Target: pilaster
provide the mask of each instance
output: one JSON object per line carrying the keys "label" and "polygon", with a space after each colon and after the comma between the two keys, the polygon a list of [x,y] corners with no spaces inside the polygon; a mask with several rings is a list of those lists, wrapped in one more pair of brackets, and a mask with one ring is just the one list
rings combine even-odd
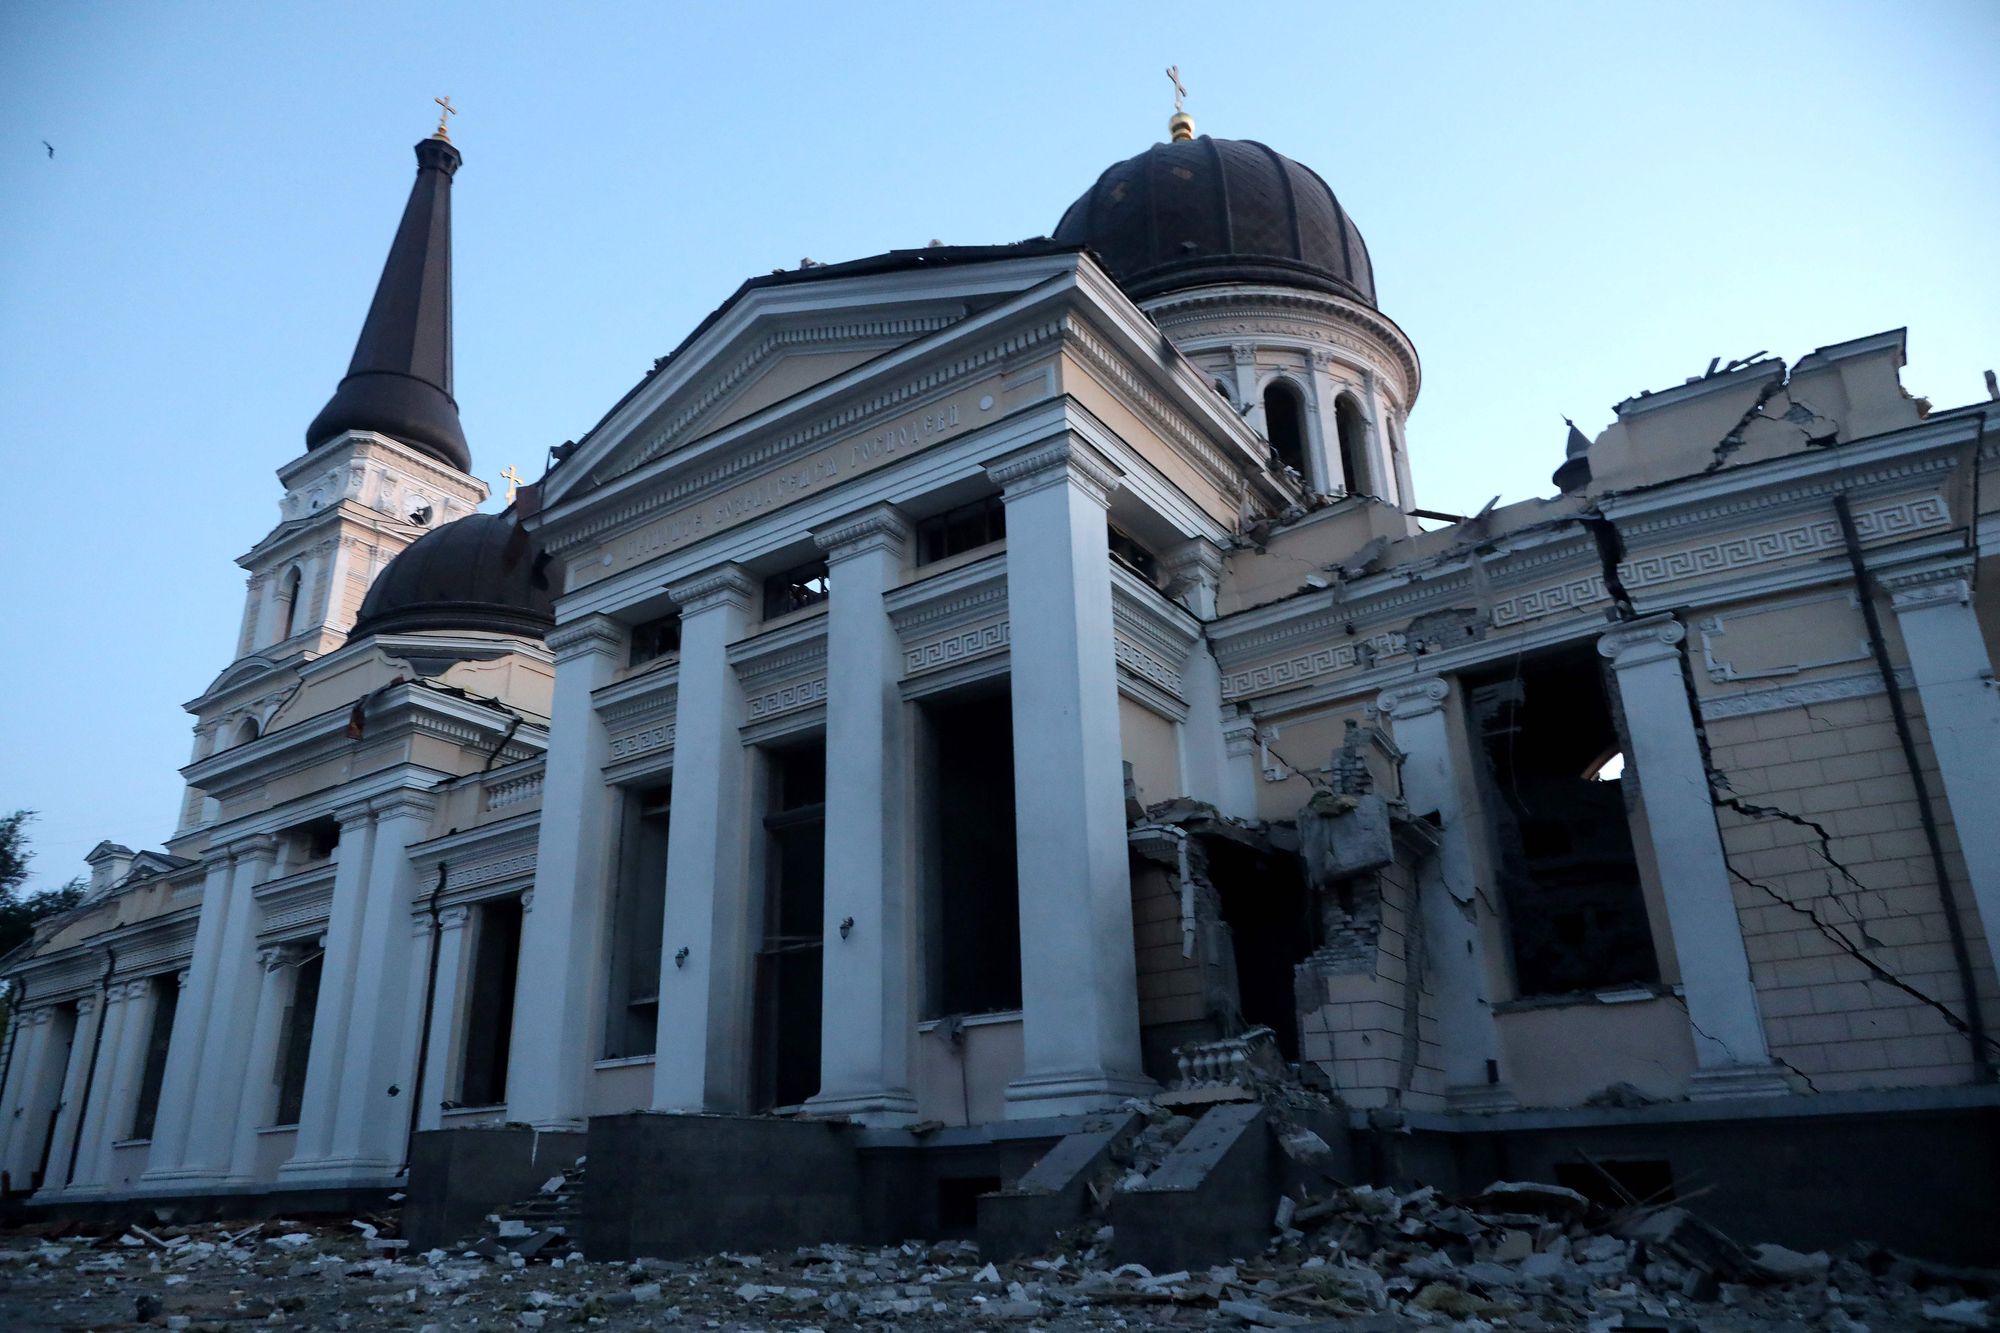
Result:
{"label": "pilaster", "polygon": [[747,1098],[751,1017],[752,898],[746,866],[752,806],[748,761],[740,734],[745,712],[744,693],[727,656],[728,646],[745,634],[758,585],[739,565],[723,564],[668,589],[683,614],[674,742],[675,770],[692,778],[675,784],[669,831],[653,1108],[676,1110],[741,1110]]}
{"label": "pilaster", "polygon": [[831,590],[827,637],[827,768],[825,840],[824,951],[820,1091],[809,1100],[814,1109],[875,1124],[908,1123],[918,1115],[912,1075],[916,1037],[916,904],[912,880],[908,811],[914,806],[906,705],[899,696],[900,644],[882,597],[899,582],[911,527],[892,506],[879,505],[813,534],[829,561]]}
{"label": "pilaster", "polygon": [[287,964],[297,965],[301,951],[297,946],[272,946],[257,951],[259,977],[245,1072],[236,1109],[229,1170],[230,1181],[245,1184],[255,1177],[257,1133],[274,1116],[278,1050],[282,1029]]}
{"label": "pilaster", "polygon": [[1425,676],[1394,685],[1380,695],[1376,707],[1390,719],[1396,746],[1403,753],[1401,776],[1403,798],[1413,818],[1435,817],[1441,834],[1437,854],[1420,866],[1418,911],[1426,939],[1447,1087],[1448,1104],[1455,1110],[1490,1111],[1509,1109],[1519,1104],[1506,1080],[1501,1043],[1486,988],[1490,971],[1479,920],[1479,895],[1466,798],[1467,778],[1455,769],[1446,704],[1452,694],[1450,683],[1437,676]]}
{"label": "pilaster", "polygon": [[1141,1070],[1131,898],[1122,801],[1122,771],[1106,506],[1122,475],[1114,464],[1072,435],[1019,450],[987,468],[1003,490],[1008,529],[1008,585],[1022,952],[1024,1070],[1006,1092],[1009,1117],[1026,1118],[1083,1112],[1153,1088]]}
{"label": "pilaster", "polygon": [[4,1094],[0,1099],[0,1170],[9,1189],[17,1191],[26,1188],[47,1116],[32,1114],[52,1017],[52,1008],[45,1006],[16,1007],[9,1017],[10,1052]]}
{"label": "pilaster", "polygon": [[599,1043],[591,1022],[603,990],[605,926],[609,879],[616,863],[618,790],[605,784],[603,768],[610,761],[609,740],[591,695],[612,679],[630,651],[627,630],[607,617],[592,615],[559,626],[546,640],[557,661],[537,853],[535,911],[524,912],[519,976],[566,979],[533,1003],[516,1003],[511,1037],[507,1093],[510,1116],[543,1129],[579,1128],[587,1114],[587,1078]]}
{"label": "pilaster", "polygon": [[[1181,671],[1188,716],[1178,727],[1180,765],[1184,794],[1235,814],[1245,813],[1229,808],[1228,757],[1223,732],[1222,674],[1204,634],[1191,647]],[[1170,594],[1203,624],[1216,618],[1219,586],[1224,567],[1224,553],[1212,543],[1197,537],[1166,557],[1162,563]]]}
{"label": "pilaster", "polygon": [[76,1002],[77,1018],[64,1072],[43,1182],[37,1198],[65,1191],[70,1182],[72,1162],[80,1158],[82,1149],[79,1137],[80,1124],[85,1114],[85,1089],[90,1077],[91,1055],[104,1014],[99,995],[87,994]]}
{"label": "pilaster", "polygon": [[103,1193],[107,1186],[111,1143],[119,1137],[131,1106],[133,1048],[143,1052],[146,982],[117,982],[107,988],[97,1069],[79,1131],[81,1147],[77,1157],[77,1168],[65,1193],[71,1195]]}
{"label": "pilaster", "polygon": [[1637,774],[1674,941],[1698,1068],[1690,1085],[1692,1099],[1784,1094],[1790,1090],[1769,1055],[1708,780],[1695,729],[1681,657],[1685,628],[1669,614],[1620,624],[1599,638],[1598,651],[1613,664],[1631,749],[1627,762]]}
{"label": "pilaster", "polygon": [[[456,1085],[456,1068],[460,1047],[459,1026],[462,1015],[465,969],[469,957],[467,925],[471,910],[464,905],[442,909],[438,918],[436,987],[427,1021],[429,1025],[429,1047],[421,1082],[418,1129],[431,1130],[441,1127],[442,1105]],[[524,905],[524,934],[528,916]]]}
{"label": "pilaster", "polygon": [[1991,817],[2000,796],[2000,696],[1986,642],[1972,604],[1971,560],[1955,560],[1876,576],[1890,594],[1925,718],[1992,964],[2000,972],[2000,821]]}

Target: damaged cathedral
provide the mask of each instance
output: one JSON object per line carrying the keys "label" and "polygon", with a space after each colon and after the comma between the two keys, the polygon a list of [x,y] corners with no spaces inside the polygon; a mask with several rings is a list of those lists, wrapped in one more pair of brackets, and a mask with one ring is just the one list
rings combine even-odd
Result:
{"label": "damaged cathedral", "polygon": [[1625,400],[1594,440],[1573,428],[1548,496],[1451,516],[1419,507],[1405,426],[1421,390],[1418,352],[1382,306],[1364,238],[1320,175],[1258,142],[1198,136],[1179,114],[1170,139],[1106,169],[1038,240],[893,251],[748,279],[501,512],[487,512],[453,397],[450,192],[462,159],[443,131],[416,146],[417,175],[347,374],[278,473],[281,519],[251,550],[240,636],[199,696],[180,823],[157,852],[99,844],[85,901],[0,965],[15,989],[0,1096],[0,1180],[29,1210],[155,1206],[230,1215],[403,1194],[415,1243],[445,1243],[586,1152],[595,1164],[576,1223],[593,1258],[928,1233],[1019,1254],[1085,1217],[1093,1174],[1152,1102],[1199,1119],[1177,1156],[1111,1203],[1121,1247],[1191,1245],[1272,1213],[1271,1097],[1303,1108],[1346,1180],[1475,1188],[1496,1174],[1653,1197],[1704,1190],[1710,1214],[1803,1247],[1862,1232],[1947,1254],[1999,1232],[1994,1021],[2000,948],[2000,593],[2000,404],[1937,408],[1901,387],[1901,329],[1726,366]]}

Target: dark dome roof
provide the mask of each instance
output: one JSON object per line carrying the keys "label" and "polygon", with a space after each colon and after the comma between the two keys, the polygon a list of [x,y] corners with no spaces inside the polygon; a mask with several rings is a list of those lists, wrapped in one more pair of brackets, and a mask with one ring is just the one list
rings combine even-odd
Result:
{"label": "dark dome roof", "polygon": [[1137,300],[1195,286],[1232,282],[1304,286],[1376,305],[1372,269],[1363,240],[1329,188],[1315,172],[1258,142],[1202,138],[1159,144],[1111,167],[1065,213],[1052,239],[1092,249],[1130,297]]}
{"label": "dark dome roof", "polygon": [[542,638],[554,625],[550,592],[536,585],[537,552],[523,541],[510,564],[505,556],[516,525],[510,514],[476,513],[441,526],[405,548],[375,579],[363,602],[349,639],[375,633],[414,633],[449,630],[477,630]]}

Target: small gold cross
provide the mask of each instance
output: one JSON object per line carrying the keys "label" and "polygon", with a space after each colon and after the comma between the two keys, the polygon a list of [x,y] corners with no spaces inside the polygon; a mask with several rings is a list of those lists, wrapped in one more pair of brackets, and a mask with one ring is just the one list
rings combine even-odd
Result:
{"label": "small gold cross", "polygon": [[519,485],[525,482],[525,478],[521,476],[513,466],[509,465],[501,470],[500,477],[508,483],[505,500],[509,505],[514,502]]}
{"label": "small gold cross", "polygon": [[1187,91],[1181,82],[1178,70],[1178,64],[1167,68],[1166,72],[1172,83],[1175,91],[1175,111],[1180,112],[1184,109],[1183,102]]}
{"label": "small gold cross", "polygon": [[440,120],[435,137],[450,141],[447,129],[447,117],[458,113],[458,109],[450,104],[449,94],[432,100],[441,107]]}

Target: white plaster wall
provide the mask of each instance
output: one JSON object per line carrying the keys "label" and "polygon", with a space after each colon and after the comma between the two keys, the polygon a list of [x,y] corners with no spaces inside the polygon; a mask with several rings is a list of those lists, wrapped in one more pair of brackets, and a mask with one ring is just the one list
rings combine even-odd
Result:
{"label": "white plaster wall", "polygon": [[1528,1107],[1576,1106],[1614,1082],[1627,1082],[1653,1097],[1665,1099],[1683,1097],[1695,1068],[1695,1054],[1684,1009],[1671,997],[1616,1004],[1595,1002],[1524,1009],[1495,1015],[1510,1081],[1521,1104]]}
{"label": "white plaster wall", "polygon": [[650,1058],[636,1058],[630,1061],[596,1067],[592,1070],[588,1093],[588,1113],[592,1115],[620,1114],[649,1108],[651,1104],[655,1062]]}
{"label": "white plaster wall", "polygon": [[[916,1076],[920,1120],[937,1120],[949,1125],[992,1122],[1006,1118],[1005,1091],[1007,1084],[1022,1073],[1025,1063],[1021,1020],[1018,1016],[974,1019],[965,1028],[966,1041],[962,1049],[965,1079],[961,1085],[959,1056],[931,1024],[919,1036]],[[971,1115],[967,1119],[966,1104],[969,1099]]]}

